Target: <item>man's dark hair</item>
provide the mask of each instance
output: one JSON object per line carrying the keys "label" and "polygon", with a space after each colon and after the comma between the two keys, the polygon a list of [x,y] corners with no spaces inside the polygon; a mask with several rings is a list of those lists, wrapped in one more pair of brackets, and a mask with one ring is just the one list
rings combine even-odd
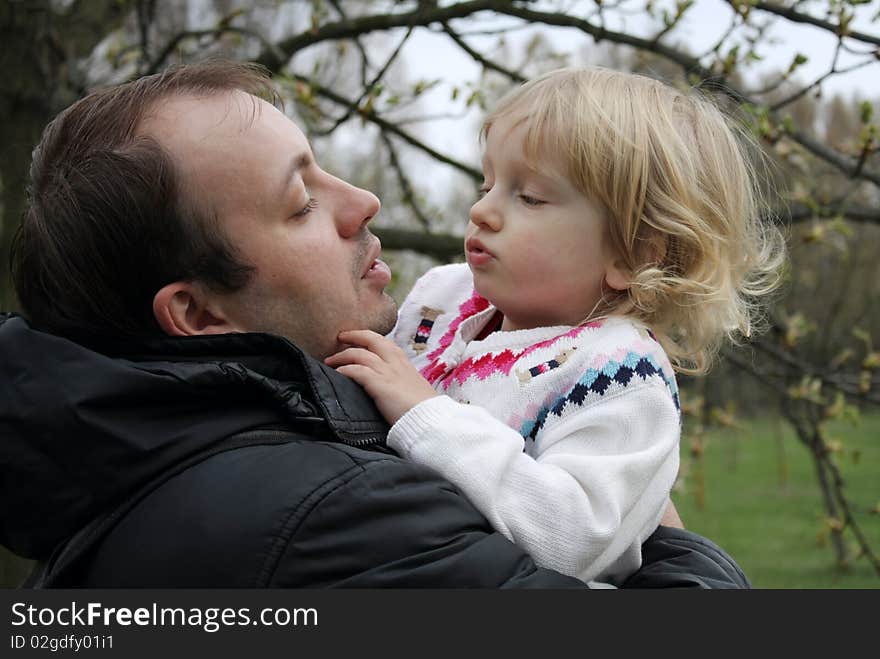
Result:
{"label": "man's dark hair", "polygon": [[239,261],[235,247],[228,240],[211,211],[185,197],[172,156],[152,137],[139,133],[139,126],[155,104],[175,95],[205,95],[240,90],[279,104],[278,98],[265,71],[253,65],[217,61],[179,67],[90,94],[63,111],[47,126],[32,158],[28,206],[14,240],[10,263],[14,285],[25,316],[38,328],[64,336],[82,338],[155,336],[162,333],[151,312],[154,294],[173,281],[200,281],[214,290],[235,291],[246,284],[254,268]]}

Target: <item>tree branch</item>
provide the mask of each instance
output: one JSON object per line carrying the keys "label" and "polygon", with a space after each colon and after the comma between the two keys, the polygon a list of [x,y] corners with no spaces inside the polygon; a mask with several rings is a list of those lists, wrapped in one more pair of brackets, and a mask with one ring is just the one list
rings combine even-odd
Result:
{"label": "tree branch", "polygon": [[443,28],[447,35],[463,50],[486,69],[492,70],[502,74],[514,81],[519,83],[523,83],[527,80],[518,73],[489,60],[473,49],[444,21]]}
{"label": "tree branch", "polygon": [[[799,12],[794,9],[774,3],[757,1],[748,3],[753,8],[785,18],[793,22],[809,24],[840,36],[853,39],[878,46],[880,46],[880,37],[848,29],[845,34],[841,34],[840,25]],[[737,3],[733,0],[726,0],[737,12]]]}
{"label": "tree branch", "polygon": [[[723,94],[740,104],[760,105],[731,84],[723,77],[702,66],[697,59],[671,47],[627,34],[611,31],[574,16],[559,15],[511,6],[504,8],[496,8],[496,12],[519,17],[528,21],[575,28],[591,35],[596,41],[607,40],[631,46],[638,49],[655,53],[679,65],[686,74],[693,74],[702,79],[700,86]],[[793,130],[786,132],[786,136],[800,144],[810,152],[833,165],[852,178],[860,178],[870,181],[880,188],[880,172],[865,169],[855,160],[824,146],[801,131]]]}
{"label": "tree branch", "polygon": [[304,76],[294,74],[290,77],[296,80],[307,84],[320,96],[347,108],[354,107],[358,116],[375,124],[384,131],[396,135],[412,146],[424,152],[433,158],[457,169],[477,181],[482,180],[482,173],[477,169],[469,166],[453,158],[435,150],[392,123],[378,116],[375,112],[359,107],[352,101],[343,97],[335,92],[316,83]]}
{"label": "tree branch", "polygon": [[[835,55],[835,61],[831,69],[812,82],[786,98],[779,101],[770,106],[770,111],[774,113],[805,95],[810,91],[820,85],[831,76],[845,74],[875,63],[871,60],[867,60],[842,69],[836,69],[837,53]],[[841,49],[838,47],[837,52]]]}
{"label": "tree branch", "polygon": [[[377,85],[397,58],[411,35],[413,28],[409,28],[404,37],[374,77],[372,81],[368,82],[364,78],[363,91],[357,100],[353,102],[344,115],[335,121],[334,125],[320,133],[326,135],[331,133],[348,120]],[[364,51],[359,39],[355,39],[366,63],[366,52]]]}
{"label": "tree branch", "polygon": [[[800,376],[807,376],[819,379],[823,384],[852,398],[875,404],[880,404],[880,394],[860,391],[857,385],[850,385],[814,366],[800,360],[792,353],[787,352],[769,344],[765,340],[757,339],[749,344],[770,357],[794,370]],[[724,354],[726,358],[730,357],[727,350]]]}
{"label": "tree branch", "polygon": [[[360,39],[355,37],[354,41],[356,47],[361,55],[362,60],[361,73],[361,81],[365,90],[370,88],[371,86],[367,84],[367,74],[370,64],[368,55]],[[330,0],[330,3],[334,8],[343,20],[348,20],[348,16],[339,0]]]}
{"label": "tree branch", "polygon": [[786,131],[786,135],[798,143],[813,154],[837,168],[851,178],[860,178],[871,182],[880,188],[880,172],[873,170],[866,170],[857,160],[844,155],[819,142],[801,131],[795,129]]}
{"label": "tree branch", "polygon": [[856,205],[849,205],[843,202],[820,206],[816,208],[800,203],[794,203],[783,209],[778,209],[774,214],[780,217],[787,217],[793,225],[815,219],[832,219],[840,216],[851,222],[870,224],[880,224],[880,208]]}
{"label": "tree branch", "polygon": [[371,231],[377,235],[382,242],[383,249],[398,250],[412,250],[435,258],[441,261],[448,262],[463,256],[463,238],[446,234],[433,234],[410,230],[391,228],[375,227],[371,226]]}
{"label": "tree branch", "polygon": [[275,50],[275,46],[259,33],[243,28],[227,26],[208,29],[179,32],[167,42],[165,46],[144,72],[137,75],[149,75],[157,73],[174,50],[183,41],[189,38],[198,38],[210,36],[216,39],[227,33],[245,36],[258,40],[266,49]]}
{"label": "tree branch", "polygon": [[[453,19],[467,17],[481,11],[492,11],[498,14],[519,18],[527,22],[574,28],[592,36],[598,42],[604,40],[633,47],[640,50],[654,53],[680,66],[686,74],[698,76],[701,88],[725,95],[740,104],[761,105],[733,86],[724,77],[703,66],[698,59],[680,50],[651,40],[607,29],[576,16],[530,9],[506,0],[470,0],[441,7],[428,3],[422,3],[414,10],[397,14],[371,15],[329,23],[283,40],[278,46],[267,47],[256,61],[276,73],[298,51],[322,41],[351,38],[374,31],[403,27],[426,26],[436,22],[444,23]],[[814,155],[832,164],[850,177],[867,180],[880,187],[880,172],[865,169],[855,160],[820,144],[799,130],[785,132],[785,137],[800,144]],[[367,119],[375,121],[374,116]]]}
{"label": "tree branch", "polygon": [[296,52],[323,41],[352,38],[372,32],[388,30],[399,27],[427,26],[431,23],[448,21],[457,18],[467,17],[479,11],[494,9],[509,4],[509,0],[473,0],[440,7],[420,3],[418,7],[412,11],[396,14],[370,15],[326,24],[291,37],[280,42],[277,49],[267,49],[254,60],[273,72],[278,72]]}
{"label": "tree branch", "polygon": [[396,174],[402,193],[401,197],[404,203],[412,208],[421,225],[427,230],[430,228],[430,221],[422,210],[417,201],[413,187],[410,180],[406,175],[401,165],[395,148],[390,138],[385,132],[381,132],[381,137],[389,154],[390,163]]}

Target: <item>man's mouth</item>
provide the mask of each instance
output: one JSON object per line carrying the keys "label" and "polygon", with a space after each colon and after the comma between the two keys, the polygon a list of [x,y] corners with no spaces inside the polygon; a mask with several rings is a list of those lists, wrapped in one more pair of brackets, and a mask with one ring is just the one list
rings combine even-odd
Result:
{"label": "man's mouth", "polygon": [[379,257],[381,253],[381,244],[377,238],[371,246],[367,254],[367,265],[361,277],[363,279],[375,282],[383,287],[389,283],[391,279],[391,271],[387,264],[382,261]]}

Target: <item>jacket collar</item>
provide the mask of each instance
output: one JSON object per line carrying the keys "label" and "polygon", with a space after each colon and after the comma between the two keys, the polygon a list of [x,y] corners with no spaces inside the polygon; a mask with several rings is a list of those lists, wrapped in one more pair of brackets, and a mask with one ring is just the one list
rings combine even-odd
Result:
{"label": "jacket collar", "polygon": [[240,432],[266,426],[297,431],[312,438],[356,445],[382,446],[388,428],[369,398],[358,385],[315,360],[283,338],[265,334],[249,334],[155,339],[138,343],[92,342],[89,346],[32,329],[23,318],[12,314],[0,314],[0,502],[0,542],[22,556],[40,558],[86,523],[177,464]]}
{"label": "jacket collar", "polygon": [[325,421],[335,440],[354,445],[384,442],[388,428],[371,399],[358,384],[305,353],[297,346],[285,338],[265,333],[241,333],[207,336],[154,338],[137,343],[104,343],[100,350],[104,354],[138,363],[168,360],[172,362],[216,364],[237,372],[265,377],[260,384],[273,392],[280,405],[296,418],[317,417]]}

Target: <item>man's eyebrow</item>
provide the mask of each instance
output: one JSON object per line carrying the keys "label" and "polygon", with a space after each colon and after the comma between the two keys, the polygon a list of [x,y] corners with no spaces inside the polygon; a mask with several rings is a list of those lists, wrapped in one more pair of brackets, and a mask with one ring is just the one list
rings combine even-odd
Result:
{"label": "man's eyebrow", "polygon": [[297,174],[301,170],[312,164],[313,160],[310,151],[307,151],[293,156],[283,178],[282,189],[282,194],[287,191],[290,186],[292,180]]}

